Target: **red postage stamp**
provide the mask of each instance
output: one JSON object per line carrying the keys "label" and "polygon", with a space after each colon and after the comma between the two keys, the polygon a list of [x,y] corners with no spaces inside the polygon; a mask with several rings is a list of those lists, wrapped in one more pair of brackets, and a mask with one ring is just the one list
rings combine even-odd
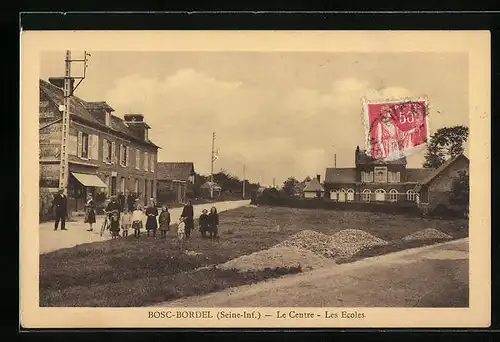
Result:
{"label": "red postage stamp", "polygon": [[413,149],[423,145],[427,143],[429,139],[428,114],[428,109],[427,100],[422,98],[416,99],[408,99],[393,101],[368,101],[363,98],[364,106],[364,114],[366,138],[366,150],[369,155],[374,158],[388,161],[403,158]]}

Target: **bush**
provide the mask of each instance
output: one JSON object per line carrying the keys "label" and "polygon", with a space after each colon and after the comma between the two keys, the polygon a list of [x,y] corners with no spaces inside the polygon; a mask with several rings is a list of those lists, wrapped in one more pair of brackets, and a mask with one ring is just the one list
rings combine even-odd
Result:
{"label": "bush", "polygon": [[44,188],[40,188],[39,199],[39,218],[40,222],[48,221],[53,219],[54,217],[53,212],[52,203],[54,196],[49,190]]}

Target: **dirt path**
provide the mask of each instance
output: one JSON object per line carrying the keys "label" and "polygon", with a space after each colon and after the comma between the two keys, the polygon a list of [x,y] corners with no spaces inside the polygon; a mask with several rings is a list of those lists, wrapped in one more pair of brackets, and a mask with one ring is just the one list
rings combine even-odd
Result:
{"label": "dirt path", "polygon": [[[104,241],[110,239],[110,235],[105,233],[103,237],[100,237],[99,230],[101,224],[104,216],[97,217],[97,223],[94,228],[94,232],[87,232],[88,225],[83,222],[83,217],[77,217],[75,222],[67,222],[66,226],[69,230],[65,231],[53,231],[54,221],[41,223],[39,227],[39,253],[42,254],[54,251],[60,249],[73,247],[80,244]],[[235,209],[249,204],[250,200],[244,200],[240,201],[231,201],[193,205],[195,217],[198,217],[203,209],[208,209],[212,206],[216,206],[219,212]],[[182,208],[173,208],[170,210],[172,223],[176,223],[182,212]]]}
{"label": "dirt path", "polygon": [[292,275],[252,285],[239,287],[203,296],[199,296],[158,304],[153,306],[186,307],[311,307],[317,306],[328,307],[459,307],[468,306],[468,238],[436,245],[412,249],[371,258],[348,264],[337,265],[296,275]]}

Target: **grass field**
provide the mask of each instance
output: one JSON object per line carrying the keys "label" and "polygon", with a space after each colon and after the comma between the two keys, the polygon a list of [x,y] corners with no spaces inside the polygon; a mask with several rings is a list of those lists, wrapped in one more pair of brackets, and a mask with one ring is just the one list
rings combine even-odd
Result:
{"label": "grass field", "polygon": [[[197,230],[193,232],[192,239],[182,244],[176,241],[173,227],[166,242],[158,238],[146,237],[144,232],[138,240],[132,236],[127,239],[112,240],[82,245],[45,254],[40,256],[40,306],[70,306],[74,307],[107,306],[142,306],[192,295],[197,295],[220,290],[229,287],[247,284],[290,273],[300,272],[300,268],[267,270],[256,272],[242,273],[202,267],[223,263],[233,258],[270,247],[280,242],[288,236],[305,229],[309,229],[329,234],[345,229],[361,229],[385,240],[396,241],[409,234],[425,228],[435,228],[456,238],[468,236],[468,222],[464,220],[441,220],[359,212],[333,211],[271,207],[246,207],[220,213],[220,238],[217,242],[201,239]],[[388,250],[370,251],[358,258],[406,248],[400,243],[394,243]],[[196,255],[184,254],[185,250],[196,251]],[[413,242],[407,247],[416,247],[417,243]],[[278,232],[276,225],[282,227]]]}

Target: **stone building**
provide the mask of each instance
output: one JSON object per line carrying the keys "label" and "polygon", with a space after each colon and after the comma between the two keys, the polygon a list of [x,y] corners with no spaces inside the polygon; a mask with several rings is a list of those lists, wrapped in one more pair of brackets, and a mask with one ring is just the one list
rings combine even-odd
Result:
{"label": "stone building", "polygon": [[390,161],[382,161],[371,157],[357,147],[355,153],[355,168],[327,168],[326,170],[324,186],[326,191],[330,193],[330,199],[340,201],[366,201],[415,202],[417,198],[416,186],[430,175],[435,170],[422,168],[406,168],[406,158]]}
{"label": "stone building", "polygon": [[181,203],[185,203],[188,197],[193,198],[193,193],[192,186],[194,183],[195,171],[193,162],[159,162],[157,166],[157,185],[158,201],[164,203],[174,202]]}
{"label": "stone building", "polygon": [[[156,197],[156,170],[158,146],[148,138],[148,132],[151,127],[147,125],[142,114],[125,114],[123,119],[113,115],[114,110],[105,102],[87,102],[73,95],[70,105],[70,123],[68,147],[69,160],[68,198],[70,211],[82,211],[87,192],[93,193],[97,200],[121,193],[135,193],[145,204],[150,197]],[[57,191],[59,182],[60,160],[62,129],[62,111],[63,100],[62,79],[52,77],[48,82],[40,79],[39,136],[40,192],[45,194]],[[41,203],[41,208],[47,209],[47,203]]]}

